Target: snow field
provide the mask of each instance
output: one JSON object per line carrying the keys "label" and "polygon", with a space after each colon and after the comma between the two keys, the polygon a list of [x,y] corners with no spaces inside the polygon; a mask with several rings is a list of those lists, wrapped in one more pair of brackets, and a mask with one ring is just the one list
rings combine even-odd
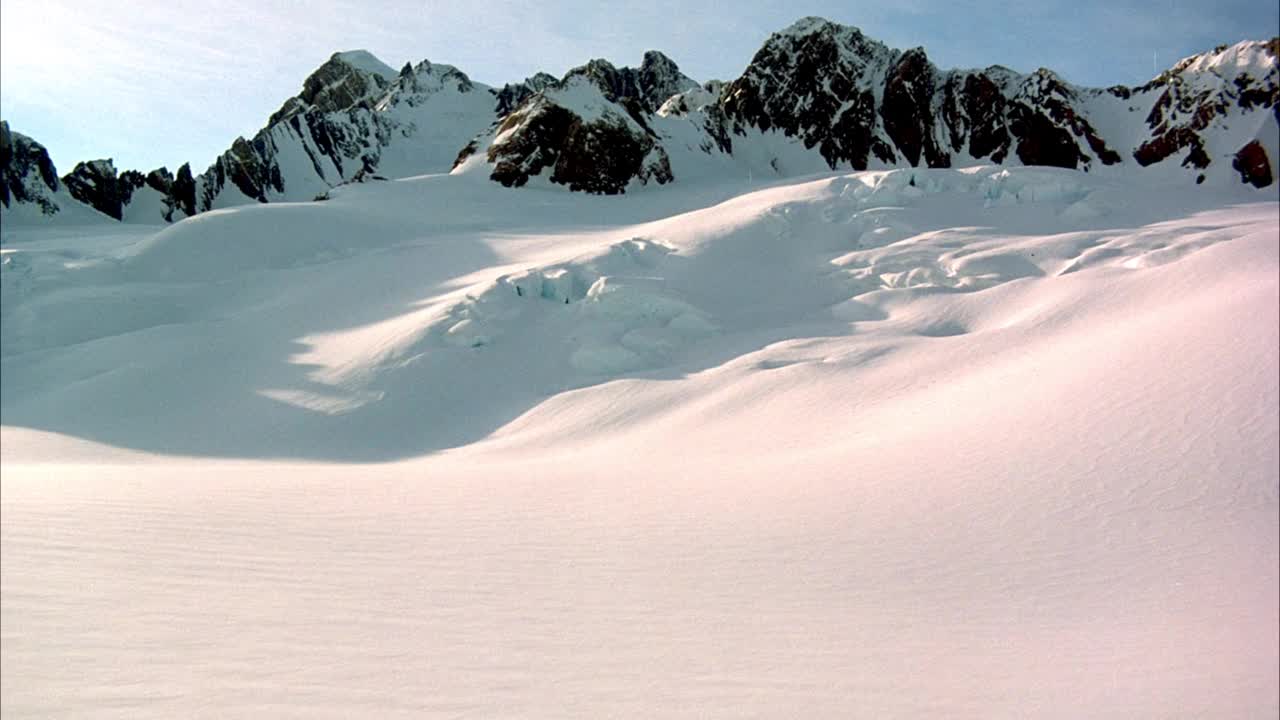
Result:
{"label": "snow field", "polygon": [[499,188],[448,175],[340,188],[327,203],[238,207],[149,231],[31,230],[4,234],[3,376],[0,694],[6,717],[455,717],[459,715],[542,717],[1260,717],[1279,711],[1280,383],[1280,202],[1253,189],[1139,185],[1105,173],[991,167],[824,174],[765,186],[668,187],[617,199]]}

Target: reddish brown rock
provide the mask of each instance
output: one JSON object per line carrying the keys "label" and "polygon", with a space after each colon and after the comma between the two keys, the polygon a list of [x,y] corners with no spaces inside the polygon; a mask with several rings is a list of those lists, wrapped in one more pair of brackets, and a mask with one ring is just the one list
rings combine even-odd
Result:
{"label": "reddish brown rock", "polygon": [[1264,188],[1270,186],[1274,181],[1271,164],[1264,147],[1255,139],[1243,147],[1236,153],[1233,162],[1233,167],[1240,173],[1242,182],[1251,184],[1257,188]]}

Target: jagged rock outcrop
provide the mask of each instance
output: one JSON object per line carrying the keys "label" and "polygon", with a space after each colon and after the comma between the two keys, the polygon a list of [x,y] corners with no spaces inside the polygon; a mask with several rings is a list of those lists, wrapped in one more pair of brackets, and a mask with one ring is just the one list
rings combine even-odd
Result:
{"label": "jagged rock outcrop", "polygon": [[554,85],[559,80],[550,74],[540,72],[518,83],[507,84],[496,93],[497,104],[494,111],[498,117],[504,118],[536,93]]}
{"label": "jagged rock outcrop", "polygon": [[175,212],[180,211],[187,217],[194,216],[196,212],[196,195],[197,183],[191,171],[189,163],[184,163],[179,169],[171,185],[171,193],[169,206],[170,220],[176,219]]}
{"label": "jagged rock outcrop", "polygon": [[1255,140],[1248,143],[1237,152],[1233,159],[1233,167],[1240,175],[1241,181],[1250,184],[1259,189],[1270,186],[1274,181],[1274,177],[1271,162],[1263,145]]}
{"label": "jagged rock outcrop", "polygon": [[644,114],[635,108],[635,99],[623,97],[622,102],[631,101],[632,108],[611,102],[590,76],[571,74],[553,90],[540,93],[506,118],[497,128],[486,152],[486,159],[493,167],[490,177],[508,187],[519,187],[549,168],[549,182],[567,186],[572,190],[601,194],[622,193],[631,181],[666,183],[672,179],[669,160],[652,131],[644,122]]}
{"label": "jagged rock outcrop", "polygon": [[939,71],[920,47],[901,52],[865,37],[859,30],[816,18],[807,18],[770,37],[741,78],[727,86],[722,104],[736,134],[745,135],[748,129],[780,133],[800,139],[808,149],[816,147],[830,167],[865,168],[873,158],[883,163],[950,167],[954,154],[1004,163],[1012,150],[1023,163],[1085,168],[1096,159],[1105,165],[1119,162],[1119,154],[1106,145],[1090,121],[1076,91],[1045,69],[1026,77],[995,65],[985,71]]}
{"label": "jagged rock outcrop", "polygon": [[871,155],[888,164],[898,159],[890,141],[876,119],[883,87],[872,81],[875,69],[888,67],[896,58],[896,52],[862,34],[858,29],[841,26],[816,18],[805,18],[782,32],[773,34],[756,54],[741,77],[724,87],[720,107],[733,133],[744,137],[747,130],[777,131],[800,140],[807,149],[816,148],[831,168],[845,164],[856,169],[866,169]]}
{"label": "jagged rock outcrop", "polygon": [[1233,46],[1220,46],[1211,52],[1187,58],[1134,92],[1157,96],[1145,120],[1151,136],[1134,151],[1135,161],[1144,166],[1162,161],[1182,151],[1188,152],[1180,164],[1204,169],[1213,161],[1208,151],[1208,138],[1214,126],[1224,125],[1229,115],[1270,110],[1273,116],[1280,120],[1280,79],[1275,64],[1280,56],[1280,37],[1267,42],[1243,43]]}
{"label": "jagged rock outcrop", "polygon": [[398,74],[366,52],[337,53],[305,81],[303,90],[272,115],[268,125],[251,139],[239,138],[198,179],[195,208],[198,213],[220,204],[310,199],[337,185],[371,174],[418,174],[448,169],[459,147],[494,120],[495,90],[476,83],[455,67],[423,61],[415,66],[406,64]]}
{"label": "jagged rock outcrop", "polygon": [[952,152],[960,153],[967,145],[969,156],[975,159],[987,159],[995,163],[1003,163],[1008,154],[1012,138],[1008,126],[1008,111],[1006,99],[994,81],[984,72],[951,73],[943,87],[943,122],[948,131],[948,138]]}
{"label": "jagged rock outcrop", "polygon": [[660,106],[673,95],[699,87],[698,83],[681,73],[677,65],[662,53],[648,50],[644,55],[640,68],[617,68],[605,59],[594,59],[585,65],[569,70],[561,84],[567,83],[571,78],[580,77],[587,79],[611,102],[632,108],[632,113],[641,112],[647,114],[656,113]]}
{"label": "jagged rock outcrop", "polygon": [[[641,68],[617,67],[599,58],[567,72],[565,77],[528,94],[522,102],[484,136],[468,144],[457,157],[454,168],[462,167],[483,147],[491,179],[509,187],[519,187],[545,172],[548,180],[572,190],[600,194],[621,194],[631,182],[664,184],[673,178],[669,158],[650,122],[672,95],[699,89],[698,84],[681,73],[675,63],[659,52],[646,52]],[[507,87],[499,96],[516,97],[519,92]]]}
{"label": "jagged rock outcrop", "polygon": [[327,113],[342,111],[358,107],[370,107],[392,82],[382,63],[367,52],[355,51],[335,54],[307,78],[299,95],[287,100],[281,108],[270,116],[268,125],[275,124],[300,113],[309,112]]}
{"label": "jagged rock outcrop", "polygon": [[142,186],[143,176],[135,171],[127,171],[124,176],[118,176],[111,158],[78,163],[73,170],[62,178],[63,183],[73,198],[116,220],[123,220],[123,208],[128,204],[134,190]]}
{"label": "jagged rock outcrop", "polygon": [[0,204],[7,208],[16,203],[28,203],[39,208],[44,215],[54,215],[60,210],[53,196],[60,187],[55,168],[44,146],[23,134],[11,131],[7,122],[0,120]]}
{"label": "jagged rock outcrop", "polygon": [[[458,157],[461,164],[487,143],[493,179],[518,186],[548,167],[556,183],[566,176],[554,171],[566,150],[577,156],[573,166],[585,168],[567,116],[555,112],[535,122],[520,122],[545,103],[568,108],[570,79],[579,78],[598,91],[615,116],[625,116],[653,142],[646,155],[662,153],[666,168],[681,166],[686,149],[736,158],[756,172],[783,172],[780,159],[794,172],[814,171],[790,147],[817,155],[828,168],[912,165],[938,167],[985,162],[1054,166],[1086,170],[1128,161],[1147,166],[1175,156],[1180,165],[1199,171],[1214,162],[1204,138],[1225,129],[1227,117],[1254,129],[1266,113],[1277,113],[1275,43],[1244,43],[1186,60],[1145,87],[1093,89],[1071,85],[1046,68],[1025,75],[997,65],[980,70],[938,70],[920,47],[900,52],[868,38],[857,29],[807,17],[767,39],[741,77],[712,91],[692,85],[667,58],[651,52],[640,70],[618,67],[599,59],[571,71],[564,80],[529,96],[501,125],[505,130],[477,139]],[[635,161],[638,149],[651,144],[637,133],[638,143],[614,141],[598,150],[597,163],[617,179],[607,184],[612,193],[625,187],[621,168],[632,168],[631,180],[645,180]],[[563,183],[597,192],[599,185]],[[1135,132],[1146,117],[1151,133]],[[654,76],[677,79],[670,83],[644,79]],[[1251,164],[1218,154],[1224,162]],[[592,105],[590,96],[572,100]]]}
{"label": "jagged rock outcrop", "polygon": [[886,80],[880,113],[886,133],[902,155],[913,166],[919,165],[922,154],[929,167],[950,167],[950,156],[939,147],[935,133],[932,105],[936,90],[935,73],[922,48],[914,48],[902,54],[892,66]]}

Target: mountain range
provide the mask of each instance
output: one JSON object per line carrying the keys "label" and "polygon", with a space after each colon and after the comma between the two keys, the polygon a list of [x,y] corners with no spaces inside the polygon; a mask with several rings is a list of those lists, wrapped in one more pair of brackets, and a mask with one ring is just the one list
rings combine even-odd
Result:
{"label": "mountain range", "polygon": [[329,190],[341,184],[445,172],[482,178],[507,186],[556,185],[588,193],[615,194],[642,187],[729,176],[794,176],[829,170],[988,164],[1042,165],[1093,171],[1135,166],[1185,175],[1187,183],[1244,182],[1259,188],[1273,186],[1280,147],[1280,39],[1242,42],[1185,58],[1141,87],[1090,88],[1073,85],[1046,68],[1026,75],[998,65],[979,70],[942,70],[921,49],[894,50],[852,28],[811,16],[769,37],[737,80],[698,83],[661,52],[646,52],[638,69],[596,59],[557,78],[544,72],[497,89],[474,81],[454,66],[424,61],[395,70],[365,51],[338,52],[306,79],[299,94],[286,100],[252,139],[239,138],[202,173],[182,167],[118,171],[109,158],[82,162],[60,177],[42,144],[0,122],[0,210],[8,220],[40,221],[88,213],[125,221],[172,222],[213,209],[258,202],[323,200]]}

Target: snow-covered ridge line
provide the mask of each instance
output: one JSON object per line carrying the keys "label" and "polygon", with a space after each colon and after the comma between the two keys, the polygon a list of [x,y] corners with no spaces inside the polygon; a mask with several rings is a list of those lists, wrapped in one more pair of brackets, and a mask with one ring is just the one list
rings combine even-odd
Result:
{"label": "snow-covered ridge line", "polygon": [[202,174],[188,167],[116,174],[112,164],[83,163],[61,184],[40,181],[35,164],[7,151],[0,165],[6,189],[0,208],[11,219],[44,220],[73,205],[84,205],[116,220],[173,221],[212,209],[254,202],[312,200],[343,183],[447,171],[484,174],[503,184],[549,183],[587,192],[619,193],[634,187],[709,177],[793,175],[828,169],[914,166],[947,167],[989,162],[1067,167],[1091,171],[1112,166],[1158,166],[1191,182],[1246,182],[1260,188],[1272,185],[1280,146],[1280,40],[1243,42],[1184,59],[1144,86],[1098,89],[1072,85],[1045,68],[1025,76],[997,65],[981,70],[939,70],[921,48],[894,50],[850,27],[809,16],[770,36],[739,79],[700,86],[660,52],[647,52],[638,68],[619,68],[600,58],[568,72],[563,79],[541,74],[496,90],[474,82],[454,66],[430,63],[406,64],[398,73],[366,51],[337,52],[307,79],[300,94],[287,100],[253,139],[240,138]]}
{"label": "snow-covered ridge line", "polygon": [[[948,167],[988,162],[1053,166],[1093,171],[1113,167],[1161,165],[1164,174],[1182,175],[1186,182],[1246,182],[1260,188],[1272,185],[1278,130],[1271,118],[1279,112],[1275,43],[1244,42],[1206,54],[1200,63],[1187,61],[1143,87],[1098,89],[1071,85],[1046,68],[1024,75],[996,65],[983,70],[939,70],[921,48],[898,51],[863,35],[859,29],[809,17],[770,37],[740,78],[725,84],[692,85],[662,102],[654,113],[645,88],[618,91],[624,85],[608,65],[594,60],[581,75],[592,82],[573,84],[571,77],[528,98],[497,131],[480,137],[464,151],[454,171],[460,174],[483,173],[504,184],[522,186],[533,179],[596,192],[619,193],[633,187],[706,176],[786,176],[826,170],[913,166]],[[581,147],[594,135],[611,138],[595,151],[593,183],[583,185],[569,169],[583,167]]]}

